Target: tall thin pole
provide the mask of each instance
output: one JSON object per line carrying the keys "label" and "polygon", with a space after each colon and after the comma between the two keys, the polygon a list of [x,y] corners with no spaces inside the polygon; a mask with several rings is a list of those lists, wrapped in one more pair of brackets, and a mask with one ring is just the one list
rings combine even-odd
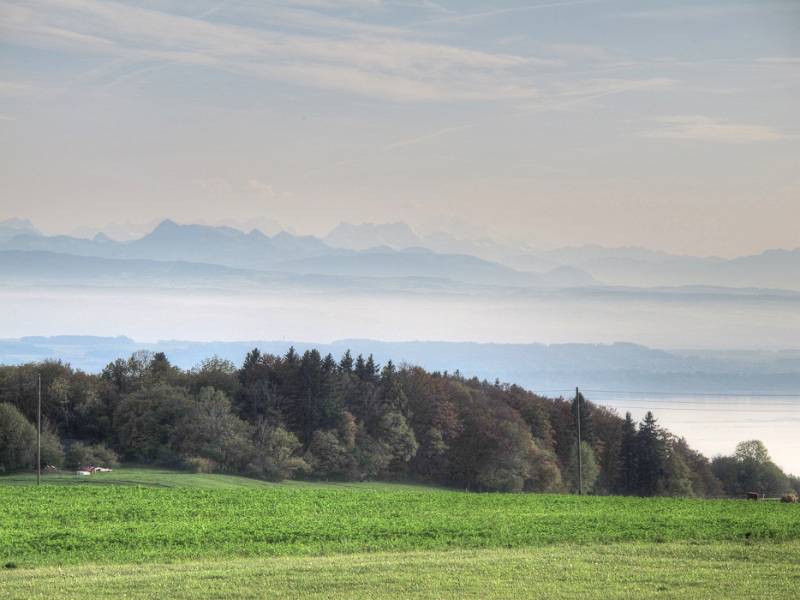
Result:
{"label": "tall thin pole", "polygon": [[575,401],[576,405],[577,421],[577,447],[578,469],[578,495],[582,495],[582,459],[581,436],[581,396],[578,387],[576,387],[576,397]]}
{"label": "tall thin pole", "polygon": [[41,376],[39,373],[37,376],[38,399],[37,412],[37,485],[40,485],[41,481]]}

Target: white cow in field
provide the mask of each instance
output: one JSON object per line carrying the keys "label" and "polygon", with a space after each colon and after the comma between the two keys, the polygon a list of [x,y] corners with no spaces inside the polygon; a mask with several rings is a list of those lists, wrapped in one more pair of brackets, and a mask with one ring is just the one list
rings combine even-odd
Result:
{"label": "white cow in field", "polygon": [[80,470],[76,472],[76,475],[81,476],[87,476],[91,475],[91,472],[90,471]]}

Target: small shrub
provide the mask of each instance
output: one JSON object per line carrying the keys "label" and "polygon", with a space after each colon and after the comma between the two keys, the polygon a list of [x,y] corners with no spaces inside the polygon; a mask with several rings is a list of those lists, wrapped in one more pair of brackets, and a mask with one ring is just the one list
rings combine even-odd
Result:
{"label": "small shrub", "polygon": [[0,403],[0,472],[11,472],[30,468],[35,466],[36,429],[15,406],[9,403]]}
{"label": "small shrub", "polygon": [[74,442],[69,448],[66,453],[65,464],[68,468],[75,469],[85,466],[99,466],[109,468],[113,468],[119,466],[118,457],[115,452],[101,444],[93,445],[87,445],[80,442]]}
{"label": "small shrub", "polygon": [[206,474],[213,473],[216,469],[216,463],[209,459],[201,457],[190,457],[184,461],[185,463],[185,467],[190,471],[194,473],[201,473]]}

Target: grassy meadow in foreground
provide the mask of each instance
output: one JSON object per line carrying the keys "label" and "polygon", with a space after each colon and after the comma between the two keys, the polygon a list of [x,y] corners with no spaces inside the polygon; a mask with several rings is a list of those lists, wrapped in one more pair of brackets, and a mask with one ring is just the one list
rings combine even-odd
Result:
{"label": "grassy meadow in foreground", "polygon": [[[149,487],[142,485],[100,485],[102,475],[76,485],[0,485],[0,561],[25,566],[94,563],[152,562],[209,558],[485,548],[521,548],[563,543],[578,544],[625,542],[740,542],[800,540],[800,512],[796,505],[662,498],[582,497],[560,495],[478,494],[411,486],[302,484],[239,486],[240,478],[221,479],[225,487]],[[164,472],[120,470],[108,475],[108,481],[158,481],[170,475]],[[217,476],[188,476],[202,480],[216,480]]]}
{"label": "grassy meadow in foreground", "polygon": [[295,557],[212,560],[150,565],[89,565],[0,571],[0,588],[8,599],[54,598],[144,598],[163,597],[198,600],[208,598],[511,598],[691,598],[793,598],[800,583],[797,556],[800,544],[631,544],[574,546],[564,545],[516,549],[464,550]]}
{"label": "grassy meadow in foreground", "polygon": [[259,597],[364,598],[517,598],[521,597],[570,598],[662,597],[666,598],[793,597],[800,581],[800,506],[759,502],[510,494],[477,494],[419,486],[378,483],[268,483],[239,477],[180,473],[165,470],[125,468],[81,478],[71,474],[46,475],[40,488],[31,474],[0,477],[0,595],[4,598],[242,598]]}

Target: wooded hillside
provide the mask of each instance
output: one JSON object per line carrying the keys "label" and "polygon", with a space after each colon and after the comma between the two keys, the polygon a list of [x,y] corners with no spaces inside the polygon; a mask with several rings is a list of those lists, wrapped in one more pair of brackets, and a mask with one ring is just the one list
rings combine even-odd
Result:
{"label": "wooded hillside", "polygon": [[[718,457],[712,462],[661,427],[650,412],[639,425],[583,398],[544,398],[514,385],[463,378],[459,373],[428,372],[416,366],[377,365],[371,356],[352,357],[348,351],[338,361],[313,349],[300,355],[291,349],[282,357],[253,350],[247,355],[241,368],[226,360],[211,357],[187,372],[171,365],[165,354],[141,352],[108,364],[100,374],[88,374],[55,361],[0,368],[0,470],[11,471],[34,467],[37,373],[42,375],[44,424],[43,463],[75,468],[87,464],[112,464],[118,460],[170,466],[204,472],[236,473],[273,480],[300,478],[355,480],[373,479],[421,481],[478,491],[577,491],[579,451],[583,468],[583,491],[600,494],[708,496],[737,495],[749,490],[774,495],[789,491],[798,484],[770,462],[768,455],[749,447],[731,457]],[[576,427],[579,409],[582,443],[578,447]]]}

